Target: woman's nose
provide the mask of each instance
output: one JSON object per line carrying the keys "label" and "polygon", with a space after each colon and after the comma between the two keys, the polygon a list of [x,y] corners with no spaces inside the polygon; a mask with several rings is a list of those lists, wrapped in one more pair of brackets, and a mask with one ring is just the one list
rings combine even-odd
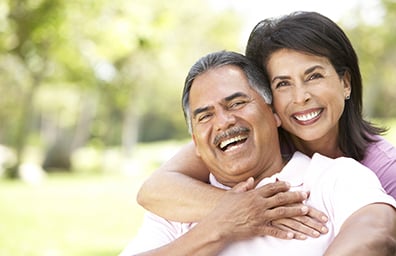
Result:
{"label": "woman's nose", "polygon": [[310,92],[309,92],[305,86],[297,86],[295,87],[294,98],[294,102],[298,104],[304,104],[310,100],[311,96]]}

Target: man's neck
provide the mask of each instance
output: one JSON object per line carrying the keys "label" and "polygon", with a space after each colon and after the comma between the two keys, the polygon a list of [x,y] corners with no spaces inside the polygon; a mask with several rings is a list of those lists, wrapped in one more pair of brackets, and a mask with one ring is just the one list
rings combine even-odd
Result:
{"label": "man's neck", "polygon": [[255,182],[254,186],[256,187],[258,183],[259,183],[265,178],[271,177],[277,173],[281,172],[282,170],[286,165],[289,161],[291,159],[292,155],[285,157],[279,155],[279,158],[274,159],[274,161],[266,168],[265,169],[259,176],[255,177]]}

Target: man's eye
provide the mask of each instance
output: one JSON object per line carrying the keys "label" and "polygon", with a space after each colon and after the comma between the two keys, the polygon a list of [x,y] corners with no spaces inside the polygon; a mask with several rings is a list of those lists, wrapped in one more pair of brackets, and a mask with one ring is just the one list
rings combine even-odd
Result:
{"label": "man's eye", "polygon": [[198,122],[204,122],[208,120],[209,120],[212,115],[213,114],[208,113],[204,113],[206,114],[199,115],[198,118]]}
{"label": "man's eye", "polygon": [[231,104],[229,106],[230,109],[236,109],[241,107],[247,104],[247,101],[237,101],[235,102],[234,102]]}

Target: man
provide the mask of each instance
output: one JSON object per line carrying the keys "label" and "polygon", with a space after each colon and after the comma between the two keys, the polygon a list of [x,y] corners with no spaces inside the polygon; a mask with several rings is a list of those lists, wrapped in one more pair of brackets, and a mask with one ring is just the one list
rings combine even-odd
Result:
{"label": "man", "polygon": [[[362,221],[360,229],[362,235],[370,231],[371,217],[357,218],[366,208],[375,203],[386,209],[374,218],[392,218],[395,210],[388,205],[396,206],[394,199],[385,194],[376,176],[369,170],[355,161],[347,158],[330,159],[317,154],[311,159],[298,152],[290,159],[283,159],[280,152],[277,129],[280,125],[280,119],[272,112],[270,88],[264,84],[266,80],[261,71],[240,54],[224,51],[207,55],[201,59],[192,67],[186,80],[183,95],[183,110],[196,147],[196,151],[211,171],[211,185],[228,189],[234,187],[229,193],[239,193],[256,187],[268,187],[268,198],[275,198],[274,201],[268,200],[263,214],[271,214],[272,208],[278,205],[281,197],[275,197],[273,192],[286,184],[276,180],[288,181],[286,187],[300,192],[296,194],[295,200],[306,199],[305,203],[326,213],[329,218],[328,233],[317,238],[309,238],[305,240],[283,240],[268,236],[251,238],[249,231],[245,237],[241,229],[248,220],[237,214],[244,205],[228,202],[227,195],[211,214],[198,223],[177,223],[165,220],[153,214],[149,214],[139,234],[121,255],[131,255],[145,251],[142,255],[278,255],[348,255],[371,251],[368,247],[375,246],[376,238],[343,243],[342,239],[355,228],[357,222]],[[385,239],[383,256],[394,249],[394,243]],[[249,205],[248,197],[244,197],[246,205]],[[308,209],[300,208],[302,214]],[[251,196],[250,200],[261,200]],[[271,220],[266,225],[271,228]],[[238,185],[242,180],[247,182]]]}

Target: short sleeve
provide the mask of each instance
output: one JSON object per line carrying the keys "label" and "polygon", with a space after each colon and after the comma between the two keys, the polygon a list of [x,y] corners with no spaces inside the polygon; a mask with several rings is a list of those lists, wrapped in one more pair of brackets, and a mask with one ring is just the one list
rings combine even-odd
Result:
{"label": "short sleeve", "polygon": [[128,256],[151,250],[162,246],[167,244],[176,239],[179,235],[181,228],[180,229],[181,224],[176,222],[171,222],[164,219],[154,214],[147,212],[144,217],[142,225],[139,230],[137,234],[134,238],[126,247],[119,256]]}
{"label": "short sleeve", "polygon": [[340,158],[336,160],[333,170],[339,175],[334,175],[335,179],[331,190],[332,190],[333,195],[331,200],[333,205],[334,213],[335,230],[337,234],[342,225],[346,220],[350,216],[356,211],[365,206],[374,203],[384,203],[389,204],[396,208],[396,203],[392,196],[387,195],[377,177],[371,170],[351,159],[347,158]]}

